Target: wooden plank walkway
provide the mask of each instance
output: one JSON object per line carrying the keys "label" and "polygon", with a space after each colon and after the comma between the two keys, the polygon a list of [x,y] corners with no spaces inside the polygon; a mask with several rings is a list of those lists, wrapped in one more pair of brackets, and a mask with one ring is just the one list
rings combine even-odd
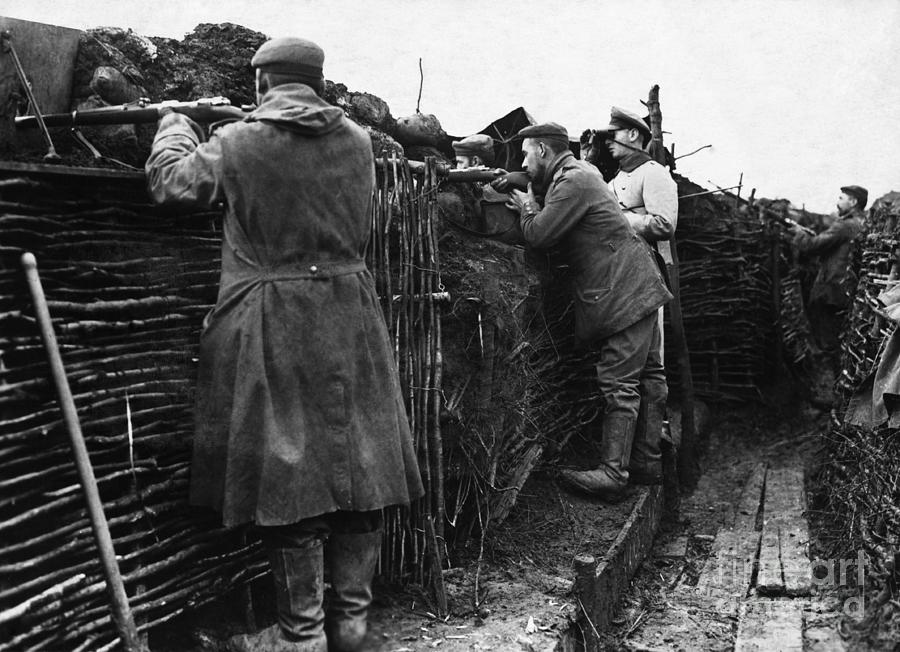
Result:
{"label": "wooden plank walkway", "polygon": [[738,530],[755,530],[759,513],[762,506],[762,498],[767,476],[767,466],[764,462],[760,462],[754,468],[744,486],[734,514],[733,527]]}
{"label": "wooden plank walkway", "polygon": [[803,652],[803,627],[801,606],[790,600],[776,600],[764,599],[742,602],[740,609],[738,630],[734,648],[734,652]]}
{"label": "wooden plank walkway", "polygon": [[[812,568],[808,555],[808,528],[804,513],[806,501],[803,470],[799,467],[773,468],[761,462],[750,471],[730,517],[716,534],[695,586],[677,585],[668,597],[664,617],[646,623],[629,643],[631,650],[652,649],[661,642],[678,649],[728,649],[733,643],[735,652],[778,651],[791,652],[803,650],[804,600],[792,598],[810,595],[812,587]],[[673,617],[684,623],[673,627]],[[683,613],[685,620],[676,617]]]}
{"label": "wooden plank walkway", "polygon": [[759,559],[759,570],[756,587],[760,594],[775,596],[781,595],[806,596],[811,594],[811,566],[808,556],[808,527],[804,516],[805,498],[802,468],[769,469],[766,484],[763,531]]}

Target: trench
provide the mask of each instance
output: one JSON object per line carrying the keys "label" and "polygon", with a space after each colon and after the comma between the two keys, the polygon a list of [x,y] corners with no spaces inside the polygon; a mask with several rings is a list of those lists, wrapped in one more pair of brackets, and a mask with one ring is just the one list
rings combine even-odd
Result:
{"label": "trench", "polygon": [[[35,252],[138,626],[151,639],[231,600],[245,613],[268,573],[257,541],[242,531],[226,531],[186,506],[197,340],[203,317],[216,300],[220,213],[177,213],[149,205],[140,171],[123,171],[121,162],[140,166],[154,128],[146,125],[111,132],[100,127],[84,131],[105,157],[84,154],[63,130],[54,132],[69,166],[42,166],[40,144],[22,138],[23,154],[0,165],[0,505],[0,650],[63,647],[111,650],[116,644],[100,572],[18,258],[25,251]],[[524,595],[560,602],[559,618],[541,615],[528,636],[555,638],[561,649],[583,649],[592,629],[612,628],[617,601],[656,530],[642,530],[640,544],[617,540],[639,499],[608,511],[560,495],[551,478],[555,466],[591,459],[599,397],[592,383],[592,358],[575,349],[565,270],[549,258],[471,234],[473,187],[438,179],[437,164],[447,158],[452,138],[431,122],[395,118],[379,98],[329,82],[324,96],[367,129],[381,164],[373,209],[369,258],[394,343],[429,495],[408,511],[388,514],[381,581],[404,586],[427,619],[408,623],[446,646],[468,640],[457,630],[438,629],[446,615],[501,624],[496,602],[480,601],[485,585],[497,591],[518,561],[522,575],[540,575],[539,587],[523,579],[520,610],[506,613],[513,642],[537,611]],[[879,349],[895,329],[878,296],[897,277],[898,201],[895,193],[876,202],[851,264],[858,282],[843,336],[841,373],[817,386],[805,306],[815,262],[793,258],[782,219],[821,220],[787,204],[729,192],[712,193],[676,173],[680,200],[677,245],[682,304],[694,389],[716,415],[722,406],[757,405],[772,382],[785,381],[805,400],[827,393],[841,408],[879,361]],[[225,94],[238,103],[253,98],[244,62],[265,36],[233,25],[201,25],[182,42],[156,38],[159,57],[150,61],[146,42],[121,30],[103,29],[82,37],[74,67],[72,103],[111,104],[90,85],[98,68],[131,64],[143,70],[143,87],[118,89],[169,98]],[[889,542],[869,552],[882,577],[897,543],[896,490],[882,481],[900,468],[896,428],[851,425],[837,418],[820,431],[827,441],[825,462],[818,473],[824,512],[839,526],[835,545],[851,546],[861,536]],[[577,555],[593,555],[596,563],[612,550],[638,550],[607,602],[568,603]],[[510,137],[530,119],[520,107],[482,130],[498,137],[498,154],[507,169],[517,165]],[[579,545],[542,557],[538,543],[555,532],[568,532]],[[678,428],[682,378],[674,364],[668,369],[673,427]],[[196,68],[195,86],[187,88],[181,67]],[[677,360],[668,320],[666,360]],[[677,509],[677,494],[669,492],[664,509]]]}

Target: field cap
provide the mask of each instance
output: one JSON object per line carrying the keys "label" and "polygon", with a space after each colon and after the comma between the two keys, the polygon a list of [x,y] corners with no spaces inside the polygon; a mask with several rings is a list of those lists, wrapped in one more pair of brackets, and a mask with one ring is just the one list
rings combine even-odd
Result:
{"label": "field cap", "polygon": [[858,202],[858,206],[861,210],[866,206],[868,197],[868,191],[864,188],[857,185],[850,185],[848,186],[841,187],[841,191],[846,194],[855,197]]}
{"label": "field cap", "polygon": [[569,140],[566,128],[553,122],[546,123],[528,126],[520,130],[517,135],[524,139],[529,138],[542,138],[559,141],[568,144]]}
{"label": "field cap", "polygon": [[315,83],[321,82],[324,78],[323,73],[324,53],[321,47],[309,40],[293,37],[282,37],[269,40],[262,44],[251,60],[252,67],[263,71],[297,76],[305,80]]}

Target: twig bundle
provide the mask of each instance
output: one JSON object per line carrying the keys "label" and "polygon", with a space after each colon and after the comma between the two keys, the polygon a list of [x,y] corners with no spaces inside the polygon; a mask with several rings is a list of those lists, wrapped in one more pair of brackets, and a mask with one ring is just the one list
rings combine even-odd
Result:
{"label": "twig bundle", "polygon": [[386,539],[382,559],[382,574],[392,581],[409,580],[429,585],[438,613],[446,613],[446,596],[444,592],[442,570],[444,556],[443,449],[440,426],[442,359],[440,322],[442,306],[434,299],[443,293],[436,229],[436,194],[438,182],[434,158],[427,159],[423,177],[413,175],[405,159],[384,158],[375,194],[370,244],[367,253],[367,262],[374,275],[392,340],[410,423],[427,495],[408,509],[391,509],[387,515]]}
{"label": "twig bundle", "polygon": [[[824,499],[826,513],[835,537],[831,544],[833,554],[845,554],[863,547],[870,563],[870,578],[881,584],[897,580],[900,543],[900,431],[886,423],[873,429],[849,425],[838,417],[827,437],[824,462],[817,481]],[[896,278],[900,245],[900,195],[892,193],[874,203],[869,214],[865,231],[859,238],[852,271],[858,276],[853,303],[842,332],[842,371],[837,383],[844,409],[857,386],[876,368],[882,343],[897,326],[883,315],[877,298],[889,278]],[[842,408],[837,414],[840,418],[845,413]]]}

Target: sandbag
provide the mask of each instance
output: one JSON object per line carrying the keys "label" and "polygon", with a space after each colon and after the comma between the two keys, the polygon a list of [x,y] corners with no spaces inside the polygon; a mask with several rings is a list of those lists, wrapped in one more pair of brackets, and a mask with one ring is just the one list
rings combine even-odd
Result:
{"label": "sandbag", "polygon": [[395,138],[404,146],[421,145],[426,146],[439,147],[442,142],[448,138],[436,115],[417,113],[413,115],[398,118],[394,133]]}
{"label": "sandbag", "polygon": [[401,157],[405,155],[404,147],[389,135],[379,130],[363,123],[362,127],[368,134],[372,143],[373,154],[376,158],[380,158],[386,155],[390,157],[394,155]]}
{"label": "sandbag", "polygon": [[99,66],[95,70],[89,85],[92,91],[108,104],[114,105],[130,103],[145,95],[145,91],[139,86],[133,83],[114,67],[110,66]]}

